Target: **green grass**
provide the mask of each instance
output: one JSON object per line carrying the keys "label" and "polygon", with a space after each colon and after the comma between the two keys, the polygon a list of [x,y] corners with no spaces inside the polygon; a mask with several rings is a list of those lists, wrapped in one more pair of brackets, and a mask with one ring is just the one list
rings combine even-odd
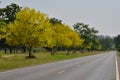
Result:
{"label": "green grass", "polygon": [[117,52],[117,54],[120,58],[120,52]]}
{"label": "green grass", "polygon": [[101,52],[86,53],[78,53],[80,52],[74,53],[72,55],[72,53],[69,55],[65,55],[66,53],[65,52],[61,52],[57,53],[53,56],[51,56],[49,52],[45,52],[41,53],[35,53],[33,54],[37,57],[33,59],[28,59],[24,58],[29,55],[27,53],[25,54],[19,54],[21,53],[17,54],[6,54],[0,53],[0,71],[9,69],[18,68],[29,66],[31,66],[35,65],[48,63],[57,61],[69,59],[81,57],[85,56],[92,55],[100,53]]}

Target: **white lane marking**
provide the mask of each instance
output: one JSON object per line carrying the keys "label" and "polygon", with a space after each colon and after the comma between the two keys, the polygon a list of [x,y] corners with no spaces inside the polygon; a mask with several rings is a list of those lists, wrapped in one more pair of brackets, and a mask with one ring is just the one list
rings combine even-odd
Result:
{"label": "white lane marking", "polygon": [[119,80],[119,74],[118,67],[117,56],[116,58],[116,80]]}

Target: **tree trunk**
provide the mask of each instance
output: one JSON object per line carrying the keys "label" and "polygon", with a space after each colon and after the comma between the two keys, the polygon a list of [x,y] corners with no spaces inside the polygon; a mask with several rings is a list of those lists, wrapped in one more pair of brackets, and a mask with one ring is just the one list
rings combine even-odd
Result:
{"label": "tree trunk", "polygon": [[84,53],[84,49],[82,47],[80,50],[81,53]]}
{"label": "tree trunk", "polygon": [[18,48],[17,49],[16,47],[15,52],[18,53]]}
{"label": "tree trunk", "polygon": [[26,53],[26,47],[23,47],[23,52]]}
{"label": "tree trunk", "polygon": [[30,46],[29,49],[29,58],[30,58],[34,57],[32,55],[32,46]]}
{"label": "tree trunk", "polygon": [[74,48],[73,53],[76,53],[76,49],[75,50]]}
{"label": "tree trunk", "polygon": [[67,54],[65,55],[69,55],[70,50],[69,49],[65,50],[67,51]]}
{"label": "tree trunk", "polygon": [[12,47],[9,48],[10,52],[11,54],[12,52]]}
{"label": "tree trunk", "polygon": [[90,53],[90,49],[87,49],[88,53]]}
{"label": "tree trunk", "polygon": [[4,49],[4,52],[6,55],[7,51],[6,46]]}
{"label": "tree trunk", "polygon": [[52,55],[54,55],[55,52],[53,48],[52,47],[51,54]]}
{"label": "tree trunk", "polygon": [[16,53],[16,49],[14,45],[14,53]]}

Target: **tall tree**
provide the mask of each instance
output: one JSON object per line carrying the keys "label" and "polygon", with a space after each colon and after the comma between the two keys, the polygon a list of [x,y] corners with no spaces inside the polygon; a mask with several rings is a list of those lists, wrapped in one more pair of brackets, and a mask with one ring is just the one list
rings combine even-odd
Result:
{"label": "tall tree", "polygon": [[94,45],[93,40],[95,39],[96,35],[98,32],[98,31],[93,28],[89,28],[89,25],[82,23],[77,23],[73,25],[74,30],[79,33],[82,39],[84,39],[84,41],[82,45],[82,49],[89,49],[87,50],[91,49],[92,45],[93,43]]}
{"label": "tall tree", "polygon": [[21,7],[20,7],[16,4],[13,3],[9,5],[4,8],[0,8],[0,18],[2,18],[8,25],[9,22],[13,22],[15,20],[17,12],[21,10]]}
{"label": "tall tree", "polygon": [[9,26],[5,27],[6,33],[6,40],[9,45],[19,45],[27,47],[29,51],[29,57],[32,57],[32,49],[35,47],[42,46],[40,47],[45,47],[49,45],[51,46],[52,44],[51,35],[52,37],[52,30],[50,25],[49,20],[46,14],[45,14],[41,12],[37,12],[36,10],[28,8],[28,7],[25,8],[17,13],[16,17],[16,21],[15,19],[14,23],[11,23],[7,25]]}

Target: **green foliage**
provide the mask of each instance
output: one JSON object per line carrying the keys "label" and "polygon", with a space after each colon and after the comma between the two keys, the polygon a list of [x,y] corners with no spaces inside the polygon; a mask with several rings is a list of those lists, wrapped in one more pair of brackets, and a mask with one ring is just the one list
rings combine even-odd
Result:
{"label": "green foliage", "polygon": [[[94,46],[98,44],[98,41],[96,39],[96,34],[99,32],[93,28],[89,28],[89,25],[82,23],[77,23],[73,25],[74,30],[79,33],[80,36],[83,40],[84,38],[84,41],[82,45],[82,48],[85,49],[91,49],[93,46],[96,47]],[[96,44],[95,43],[96,41]]]}
{"label": "green foliage", "polygon": [[120,35],[117,35],[115,38],[114,36],[115,46],[118,52],[119,51],[120,53]]}
{"label": "green foliage", "polygon": [[105,36],[99,35],[101,36],[98,36],[99,41],[101,45],[101,50],[107,51],[105,50],[115,50],[115,43],[113,38],[109,36]]}
{"label": "green foliage", "polygon": [[62,20],[60,20],[56,18],[51,18],[50,21],[50,23],[54,24],[52,25],[58,24],[62,24]]}
{"label": "green foliage", "polygon": [[16,4],[12,3],[12,4],[7,6],[4,8],[0,8],[0,18],[2,18],[6,23],[13,22],[15,20],[17,12],[22,8],[20,7]]}
{"label": "green foliage", "polygon": [[101,50],[102,48],[102,47],[98,38],[96,37],[92,40],[92,44],[91,49],[94,50]]}

